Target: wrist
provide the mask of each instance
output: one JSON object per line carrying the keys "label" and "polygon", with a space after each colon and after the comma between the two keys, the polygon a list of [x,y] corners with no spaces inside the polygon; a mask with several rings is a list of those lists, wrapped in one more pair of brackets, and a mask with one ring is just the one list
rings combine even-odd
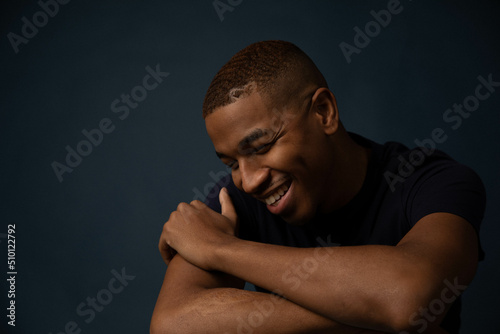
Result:
{"label": "wrist", "polygon": [[239,244],[243,241],[235,236],[229,235],[220,243],[218,243],[215,247],[213,254],[212,266],[214,270],[220,271],[222,272],[226,272],[226,268],[231,265],[231,258],[236,254],[235,251],[238,247]]}

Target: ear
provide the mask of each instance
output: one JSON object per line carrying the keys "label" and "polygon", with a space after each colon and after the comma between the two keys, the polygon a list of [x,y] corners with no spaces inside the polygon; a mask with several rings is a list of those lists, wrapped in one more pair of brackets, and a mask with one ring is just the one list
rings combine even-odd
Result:
{"label": "ear", "polygon": [[328,88],[324,87],[317,89],[312,98],[311,110],[320,123],[326,135],[330,135],[334,134],[337,130],[339,126],[339,120],[338,111],[337,107],[336,100],[333,94]]}

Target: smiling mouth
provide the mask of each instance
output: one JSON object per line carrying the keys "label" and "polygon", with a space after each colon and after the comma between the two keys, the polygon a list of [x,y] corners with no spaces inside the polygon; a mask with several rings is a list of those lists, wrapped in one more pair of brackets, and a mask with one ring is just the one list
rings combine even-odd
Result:
{"label": "smiling mouth", "polygon": [[278,188],[275,192],[265,199],[265,203],[268,205],[277,206],[282,197],[287,193],[290,187],[291,183],[287,183]]}

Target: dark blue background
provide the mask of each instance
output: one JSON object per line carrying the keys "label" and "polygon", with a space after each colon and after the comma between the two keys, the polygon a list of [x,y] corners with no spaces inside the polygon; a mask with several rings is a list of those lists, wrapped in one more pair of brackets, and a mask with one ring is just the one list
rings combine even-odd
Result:
{"label": "dark blue background", "polygon": [[[0,137],[2,146],[1,187],[0,278],[5,292],[7,224],[16,224],[17,267],[16,296],[17,315],[15,331],[9,326],[8,333],[59,333],[69,321],[75,321],[84,333],[146,333],[165,269],[156,247],[162,226],[179,201],[189,201],[213,181],[211,175],[226,170],[215,156],[200,113],[205,90],[218,69],[238,50],[258,40],[281,39],[296,43],[316,62],[337,98],[342,118],[348,129],[379,142],[396,140],[411,146],[415,139],[429,138],[433,128],[443,128],[449,138],[437,147],[475,169],[486,184],[488,204],[481,235],[486,255],[470,288],[464,293],[463,333],[493,333],[499,331],[498,285],[500,281],[499,211],[500,189],[497,175],[500,167],[499,126],[500,89],[493,93],[454,131],[443,119],[444,111],[473,94],[480,75],[499,81],[499,1],[401,1],[402,11],[348,63],[338,45],[342,42],[353,44],[355,26],[362,28],[373,19],[369,11],[387,9],[387,1],[244,1],[219,17],[211,1],[72,1],[59,7],[59,12],[15,53],[6,35],[11,32],[21,35],[23,15],[31,22],[34,14],[42,9],[36,2],[2,2],[2,33],[0,45],[1,101]],[[103,118],[111,119],[116,128],[89,154],[60,184],[50,164],[54,161],[64,163],[67,144],[73,148],[84,138],[81,131],[96,128]],[[171,74],[122,120],[110,108],[111,102],[142,83],[146,66],[156,67]],[[89,323],[75,311],[78,305],[107,287],[114,269],[136,277]],[[4,292],[0,328],[6,328],[6,297]]]}

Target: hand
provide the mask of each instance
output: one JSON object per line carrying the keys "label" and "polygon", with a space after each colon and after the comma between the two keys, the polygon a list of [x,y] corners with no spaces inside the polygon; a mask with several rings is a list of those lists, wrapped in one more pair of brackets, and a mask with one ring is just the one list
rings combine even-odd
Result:
{"label": "hand", "polygon": [[230,239],[234,239],[237,226],[237,215],[227,190],[224,187],[219,194],[219,198],[221,205],[221,214],[212,210],[203,203],[199,201],[192,201],[190,204],[184,203],[179,204],[176,211],[172,212],[168,220],[164,225],[162,234],[160,238],[159,247],[160,252],[167,266],[170,261],[177,252],[186,260],[199,267],[206,270],[214,270],[214,253],[217,247],[221,247]]}

